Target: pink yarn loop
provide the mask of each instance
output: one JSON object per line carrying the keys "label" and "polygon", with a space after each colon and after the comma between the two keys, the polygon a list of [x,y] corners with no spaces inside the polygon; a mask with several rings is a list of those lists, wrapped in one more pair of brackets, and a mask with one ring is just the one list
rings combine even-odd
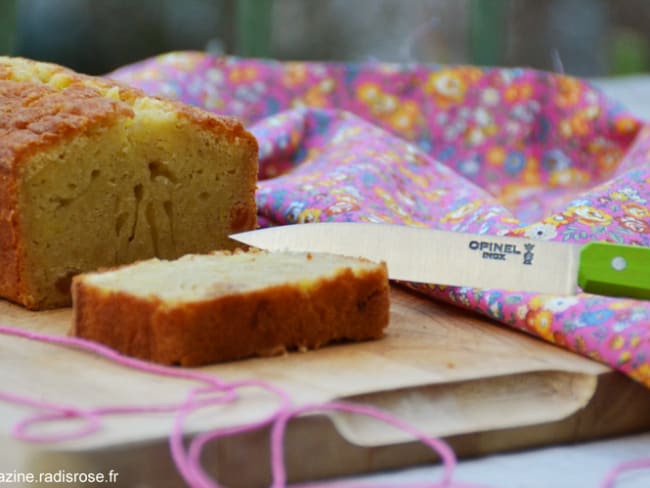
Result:
{"label": "pink yarn loop", "polygon": [[633,470],[650,468],[650,456],[621,463],[610,470],[605,479],[601,484],[601,488],[613,488],[616,484],[617,478],[622,474]]}
{"label": "pink yarn loop", "polygon": [[[98,431],[101,426],[100,416],[92,411],[87,411],[80,409],[73,409],[67,408],[49,413],[35,414],[20,421],[15,425],[12,431],[12,435],[24,441],[35,443],[39,443],[62,442],[79,438],[84,437]],[[29,433],[29,429],[36,425],[62,421],[68,421],[71,419],[79,419],[85,421],[78,429],[67,432],[62,432],[58,431],[49,435],[45,434],[33,434]]]}
{"label": "pink yarn loop", "polygon": [[[432,483],[425,485],[431,487],[445,487],[450,485],[456,461],[455,455],[449,446],[442,441],[428,436],[414,427],[378,409],[369,406],[342,402],[330,402],[332,403],[307,405],[288,410],[279,416],[273,427],[271,445],[271,453],[273,476],[273,483],[272,488],[281,488],[286,486],[286,476],[284,461],[283,439],[288,421],[297,416],[312,413],[324,411],[338,411],[362,415],[374,418],[409,434],[438,453],[445,467],[442,480],[437,483]],[[339,485],[324,484],[323,486],[337,486]],[[403,484],[401,486],[411,486]]]}

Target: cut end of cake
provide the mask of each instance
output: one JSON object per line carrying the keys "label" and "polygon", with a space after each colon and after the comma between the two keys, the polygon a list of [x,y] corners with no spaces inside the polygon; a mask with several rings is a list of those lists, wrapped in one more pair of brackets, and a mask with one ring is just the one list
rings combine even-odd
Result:
{"label": "cut end of cake", "polygon": [[316,349],[332,342],[380,339],[389,321],[389,285],[386,266],[363,259],[324,254],[250,252],[220,252],[207,255],[188,255],[173,261],[153,259],[114,269],[77,276],[73,282],[74,317],[72,335],[102,343],[124,354],[163,364],[194,366],[258,356],[274,355],[284,351]]}
{"label": "cut end of cake", "polygon": [[18,58],[0,57],[0,248],[0,295],[34,309],[70,305],[70,278],[81,272],[157,257],[172,259],[190,253],[204,253],[218,249],[232,249],[238,245],[227,237],[232,233],[256,227],[257,141],[236,119],[222,117],[174,101],[145,96],[144,92],[100,78],[82,75],[60,66]]}

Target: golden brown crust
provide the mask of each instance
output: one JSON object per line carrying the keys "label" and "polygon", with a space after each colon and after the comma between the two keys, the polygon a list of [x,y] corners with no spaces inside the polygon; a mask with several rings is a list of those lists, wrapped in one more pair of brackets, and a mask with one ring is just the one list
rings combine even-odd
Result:
{"label": "golden brown crust", "polygon": [[382,265],[357,275],[347,267],[334,278],[323,279],[307,294],[297,286],[289,284],[252,292],[227,295],[212,299],[173,305],[154,298],[143,299],[120,291],[109,292],[88,283],[82,274],[73,280],[74,319],[71,334],[102,343],[124,354],[163,364],[187,366],[195,366],[256,356],[269,356],[288,350],[316,349],[329,343],[346,340],[359,341],[381,338],[389,320],[389,287],[386,266]]}
{"label": "golden brown crust", "polygon": [[[142,91],[108,79],[83,75],[58,65],[25,59],[0,56],[0,296],[34,309],[40,309],[44,298],[37,298],[25,283],[23,268],[27,267],[23,241],[28,238],[21,230],[21,217],[17,210],[19,182],[22,168],[31,156],[90,132],[118,124],[134,116],[134,107],[140,99],[150,99]],[[172,111],[189,120],[192,124],[249,147],[250,186],[254,191],[257,163],[257,141],[236,119],[220,116],[171,100],[156,98]],[[231,220],[233,230],[253,228],[257,219],[253,202],[247,209],[233,209]],[[247,195],[249,201],[254,202],[254,194]]]}
{"label": "golden brown crust", "polygon": [[[0,168],[18,163],[24,153],[45,147],[49,143],[59,143],[67,137],[82,132],[95,123],[106,122],[121,116],[132,116],[132,106],[139,98],[149,98],[162,101],[169,105],[170,109],[189,119],[194,123],[215,133],[241,139],[257,151],[257,141],[236,118],[218,115],[174,100],[148,96],[140,90],[110,79],[84,75],[54,64],[34,61],[27,59],[0,56]],[[29,80],[20,80],[16,66],[32,68],[34,72],[46,72],[45,79],[40,82]],[[56,75],[67,76],[66,82],[58,90],[44,83]],[[104,95],[110,88],[118,88],[119,101]]]}
{"label": "golden brown crust", "polygon": [[63,92],[55,90],[46,85],[6,80],[0,80],[0,167],[3,171],[23,161],[25,157],[37,151],[69,139],[76,134],[82,133],[95,126],[113,124],[118,118],[132,116],[133,112],[127,105],[116,100],[102,97],[95,89],[83,86],[70,86]]}

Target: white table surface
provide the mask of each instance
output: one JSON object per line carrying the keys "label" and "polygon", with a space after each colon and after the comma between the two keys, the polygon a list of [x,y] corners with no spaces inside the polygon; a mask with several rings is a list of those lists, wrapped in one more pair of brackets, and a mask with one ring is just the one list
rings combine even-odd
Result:
{"label": "white table surface", "polygon": [[[610,470],[620,463],[643,457],[650,457],[650,433],[636,435],[588,443],[551,447],[491,456],[459,462],[454,478],[456,482],[473,483],[496,488],[599,488]],[[650,122],[650,76],[633,76],[624,78],[594,80],[595,84],[613,98],[620,101],[636,115]],[[387,483],[391,486],[403,486],[408,483],[436,482],[440,479],[443,468],[437,466],[412,468],[394,472],[354,478],[344,480],[377,485]],[[618,479],[615,488],[650,488],[650,468],[623,473]]]}

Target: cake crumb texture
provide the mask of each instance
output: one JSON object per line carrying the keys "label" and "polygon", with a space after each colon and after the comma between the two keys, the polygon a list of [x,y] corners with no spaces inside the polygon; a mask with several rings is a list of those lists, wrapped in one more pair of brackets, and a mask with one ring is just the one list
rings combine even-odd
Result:
{"label": "cake crumb texture", "polygon": [[71,334],[107,345],[124,354],[146,360],[169,365],[196,366],[251,357],[276,355],[287,351],[316,349],[333,342],[379,339],[389,322],[389,284],[386,266],[362,259],[323,254],[260,252],[239,253],[218,252],[207,255],[189,255],[173,261],[154,259],[110,270],[79,275],[73,281],[74,320]]}
{"label": "cake crumb texture", "polygon": [[0,57],[0,296],[37,310],[71,304],[70,285],[72,277],[81,272],[157,257],[173,259],[189,253],[203,253],[218,249],[233,249],[237,244],[227,237],[232,233],[256,227],[255,191],[257,176],[257,141],[236,119],[218,116],[178,102],[146,96],[143,92],[106,79],[79,74],[60,66],[12,57]]}

